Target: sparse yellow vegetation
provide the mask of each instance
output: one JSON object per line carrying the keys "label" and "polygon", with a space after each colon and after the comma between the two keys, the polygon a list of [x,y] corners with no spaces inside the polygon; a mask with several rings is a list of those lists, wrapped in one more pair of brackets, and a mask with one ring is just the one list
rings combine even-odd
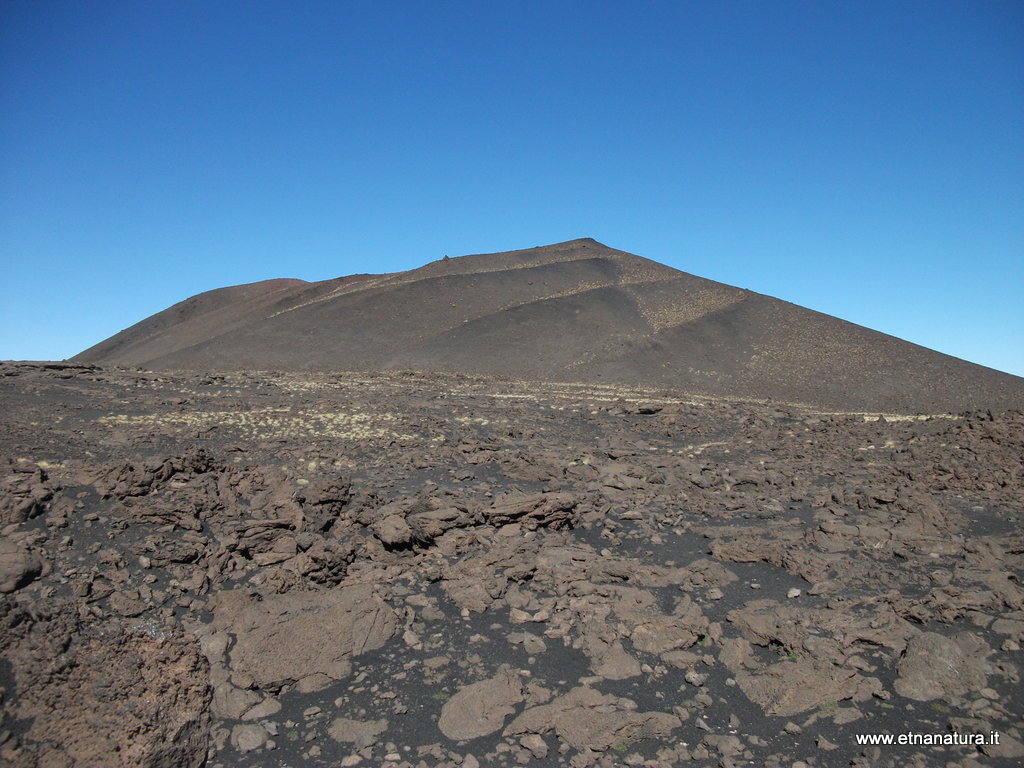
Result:
{"label": "sparse yellow vegetation", "polygon": [[246,439],[305,439],[324,437],[352,440],[369,439],[412,439],[412,435],[402,433],[390,426],[397,423],[397,417],[389,413],[335,412],[312,410],[295,410],[283,408],[265,408],[245,411],[215,410],[205,411],[200,410],[156,415],[131,415],[115,414],[100,418],[97,423],[106,426],[127,427],[149,432],[169,431],[173,433],[202,431],[214,428],[231,430]]}

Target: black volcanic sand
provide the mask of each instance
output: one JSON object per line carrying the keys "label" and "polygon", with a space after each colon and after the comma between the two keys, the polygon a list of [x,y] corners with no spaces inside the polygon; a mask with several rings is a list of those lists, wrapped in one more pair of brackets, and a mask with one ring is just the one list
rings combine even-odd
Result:
{"label": "black volcanic sand", "polygon": [[[443,374],[161,374],[63,364],[1,364],[0,374],[0,687],[0,763],[16,766],[723,766],[1000,766],[1024,760],[1024,695],[1018,667],[1024,631],[1022,568],[1024,416],[1018,412],[903,417],[815,412],[790,405],[680,396],[671,392],[517,382]],[[983,746],[857,745],[862,734],[987,734],[994,731],[1001,743]]]}

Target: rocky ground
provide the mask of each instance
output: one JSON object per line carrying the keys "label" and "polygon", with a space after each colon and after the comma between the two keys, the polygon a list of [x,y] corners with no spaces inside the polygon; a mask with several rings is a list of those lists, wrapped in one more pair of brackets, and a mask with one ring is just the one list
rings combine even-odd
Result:
{"label": "rocky ground", "polygon": [[[815,412],[791,405],[688,398],[670,392],[518,383],[448,375],[160,374],[59,364],[0,366],[0,763],[19,767],[98,766],[649,766],[1000,766],[1024,761],[1024,696],[1019,667],[1023,637],[1024,414],[979,412],[914,418]],[[1001,740],[984,746],[858,745],[858,734],[986,734]]]}

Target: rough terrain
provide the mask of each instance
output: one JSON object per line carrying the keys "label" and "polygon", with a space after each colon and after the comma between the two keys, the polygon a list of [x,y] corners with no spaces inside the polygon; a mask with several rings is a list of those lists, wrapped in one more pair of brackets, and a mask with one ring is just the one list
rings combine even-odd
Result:
{"label": "rough terrain", "polygon": [[[68,364],[0,364],[0,763],[20,767],[64,766],[648,766],[1002,766],[1024,761],[1024,688],[1021,684],[1024,415],[1017,411],[902,416],[830,412],[772,402],[688,396],[670,390],[543,384],[445,374],[157,373]],[[999,732],[999,746],[858,746],[859,733],[984,733]]]}

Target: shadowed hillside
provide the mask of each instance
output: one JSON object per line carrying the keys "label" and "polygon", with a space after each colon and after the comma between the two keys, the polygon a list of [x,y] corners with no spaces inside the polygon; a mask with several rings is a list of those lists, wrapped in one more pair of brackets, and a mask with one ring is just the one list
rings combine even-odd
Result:
{"label": "shadowed hillside", "polygon": [[296,371],[426,369],[559,381],[621,383],[728,396],[801,402],[832,409],[910,411],[957,411],[972,407],[1019,408],[1024,402],[1024,381],[838,319],[762,295],[700,278],[587,239],[531,249],[440,260],[410,271],[381,275],[360,275],[313,283],[282,279],[216,290],[193,297],[145,320],[74,357],[79,362],[170,370],[273,370]]}

